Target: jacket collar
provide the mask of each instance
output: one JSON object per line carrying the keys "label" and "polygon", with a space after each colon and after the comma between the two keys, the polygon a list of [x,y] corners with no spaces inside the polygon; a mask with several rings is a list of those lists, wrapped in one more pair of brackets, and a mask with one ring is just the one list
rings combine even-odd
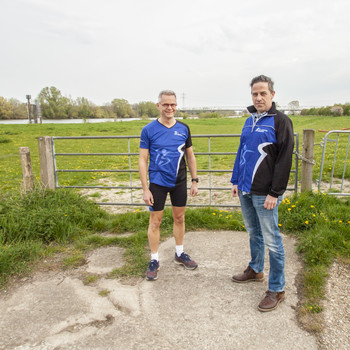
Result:
{"label": "jacket collar", "polygon": [[[271,108],[267,111],[268,115],[275,114],[277,113],[277,108],[276,110],[275,102],[272,102],[272,104]],[[252,114],[253,113],[257,113],[257,111],[255,107],[253,106],[255,105],[250,105],[252,106],[247,107],[248,112]]]}

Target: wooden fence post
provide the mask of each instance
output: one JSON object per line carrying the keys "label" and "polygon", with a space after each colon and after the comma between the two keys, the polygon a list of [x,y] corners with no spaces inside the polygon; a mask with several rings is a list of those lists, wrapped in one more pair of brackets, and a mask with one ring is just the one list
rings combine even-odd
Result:
{"label": "wooden fence post", "polygon": [[301,184],[301,192],[310,191],[312,190],[312,185],[313,168],[314,162],[313,163],[314,152],[314,146],[315,130],[311,129],[304,129],[303,132],[302,160]]}
{"label": "wooden fence post", "polygon": [[19,151],[21,160],[23,176],[23,187],[25,191],[29,191],[33,189],[34,185],[34,179],[33,175],[31,159],[29,147],[20,147]]}
{"label": "wooden fence post", "polygon": [[39,137],[38,140],[39,151],[40,171],[40,176],[41,182],[44,187],[45,188],[54,190],[55,188],[54,165],[53,160],[53,156],[52,137],[46,136],[44,137]]}

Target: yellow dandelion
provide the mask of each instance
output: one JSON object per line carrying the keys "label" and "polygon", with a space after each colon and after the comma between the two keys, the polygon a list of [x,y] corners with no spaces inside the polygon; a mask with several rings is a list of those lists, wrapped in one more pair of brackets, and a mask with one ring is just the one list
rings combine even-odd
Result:
{"label": "yellow dandelion", "polygon": [[309,222],[308,220],[304,222],[306,223],[304,224],[307,224],[308,226]]}
{"label": "yellow dandelion", "polygon": [[283,226],[281,225],[283,224],[278,224],[279,227]]}
{"label": "yellow dandelion", "polygon": [[342,223],[344,221],[340,220],[339,219],[339,223]]}
{"label": "yellow dandelion", "polygon": [[216,215],[216,213],[212,213],[212,215]]}
{"label": "yellow dandelion", "polygon": [[315,213],[314,215],[313,213],[313,217],[316,217]]}
{"label": "yellow dandelion", "polygon": [[292,205],[292,208],[295,208],[296,206],[297,205]]}
{"label": "yellow dandelion", "polygon": [[314,208],[314,205],[310,205],[311,208]]}
{"label": "yellow dandelion", "polygon": [[288,211],[291,211],[293,209],[289,208],[288,207]]}

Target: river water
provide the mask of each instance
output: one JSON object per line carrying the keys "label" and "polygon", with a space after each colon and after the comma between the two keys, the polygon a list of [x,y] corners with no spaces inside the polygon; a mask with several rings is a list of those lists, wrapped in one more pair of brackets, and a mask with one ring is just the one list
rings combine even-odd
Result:
{"label": "river water", "polygon": [[[94,118],[92,119],[64,119],[48,120],[44,120],[43,119],[42,124],[67,124],[92,123],[113,122],[130,121],[141,120],[141,118],[124,118],[120,119],[106,118]],[[0,124],[29,124],[29,121],[26,119],[19,119],[15,120],[0,120]]]}

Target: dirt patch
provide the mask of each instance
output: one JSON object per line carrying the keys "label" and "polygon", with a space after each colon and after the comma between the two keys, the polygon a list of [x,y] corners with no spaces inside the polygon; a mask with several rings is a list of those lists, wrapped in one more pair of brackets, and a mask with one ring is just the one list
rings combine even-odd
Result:
{"label": "dirt patch", "polygon": [[[230,180],[232,174],[225,173],[221,175],[201,175],[199,185],[199,194],[195,197],[188,196],[188,205],[199,205],[214,206],[219,205],[223,207],[228,206],[240,206],[239,199],[232,197]],[[145,206],[142,197],[142,189],[137,189],[133,190],[127,189],[84,189],[79,192],[98,203],[125,203],[125,205],[103,205],[102,207],[107,211],[111,213],[121,213],[144,210],[148,210],[147,206]],[[343,184],[341,179],[334,179],[332,186],[332,191],[341,192],[341,186],[344,193],[350,193],[350,180],[344,179]],[[98,186],[130,186],[130,182],[115,182],[108,178],[99,179]],[[322,182],[320,188],[321,193],[327,193],[330,189],[330,183]],[[133,187],[141,187],[141,180],[133,180]],[[318,183],[314,182],[312,186],[314,192],[318,192]],[[285,196],[293,195],[294,190],[286,191]],[[171,205],[170,200],[168,195],[166,204]],[[300,194],[300,184],[298,190]],[[128,203],[134,203],[134,206]],[[214,189],[209,190],[210,187]]]}

